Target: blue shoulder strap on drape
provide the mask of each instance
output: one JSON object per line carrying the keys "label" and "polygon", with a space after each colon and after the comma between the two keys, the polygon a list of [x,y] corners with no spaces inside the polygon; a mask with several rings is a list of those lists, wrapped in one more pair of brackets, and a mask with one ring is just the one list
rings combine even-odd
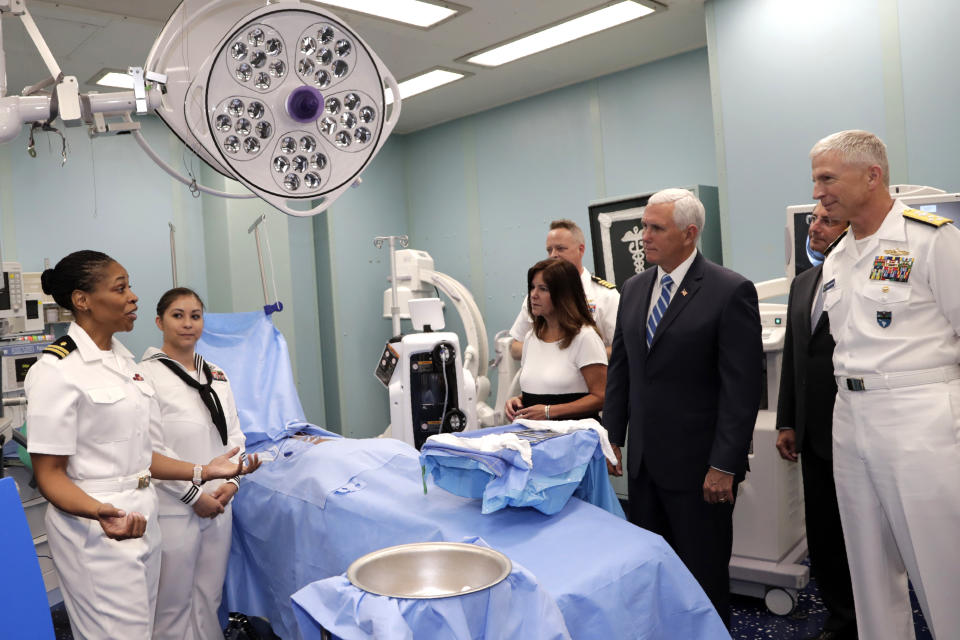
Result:
{"label": "blue shoulder strap on drape", "polygon": [[236,402],[241,426],[246,436],[247,448],[262,440],[274,440],[284,436],[287,423],[306,420],[294,382],[287,344],[283,336],[263,311],[226,314],[210,313],[204,314],[204,330],[196,350],[205,358],[223,369],[228,375]]}

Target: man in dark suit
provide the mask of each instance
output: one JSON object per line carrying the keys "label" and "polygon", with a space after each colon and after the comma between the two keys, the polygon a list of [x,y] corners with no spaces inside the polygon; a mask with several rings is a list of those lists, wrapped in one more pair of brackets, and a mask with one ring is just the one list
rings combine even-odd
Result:
{"label": "man in dark suit", "polygon": [[[752,283],[736,273],[708,261],[695,248],[705,220],[703,204],[687,190],[669,188],[650,197],[643,214],[643,244],[647,261],[658,266],[631,277],[623,286],[608,373],[603,419],[618,460],[629,426],[630,452],[628,463],[629,521],[663,536],[683,560],[729,627],[729,563],[732,547],[732,515],[737,486],[745,475],[749,447],[760,402],[763,351],[756,289]],[[620,476],[623,465],[619,462],[610,472]]]}
{"label": "man in dark suit", "polygon": [[[818,640],[845,640],[857,637],[854,601],[832,469],[832,417],[837,390],[832,359],[835,345],[831,336],[827,314],[822,313],[821,280],[822,264],[798,275],[791,284],[777,415],[778,437],[776,447],[784,460],[795,461],[800,458],[804,490],[807,539],[812,571],[829,615],[821,632],[812,638]],[[821,254],[841,235],[847,223],[829,217],[819,203],[809,217],[809,246]]]}

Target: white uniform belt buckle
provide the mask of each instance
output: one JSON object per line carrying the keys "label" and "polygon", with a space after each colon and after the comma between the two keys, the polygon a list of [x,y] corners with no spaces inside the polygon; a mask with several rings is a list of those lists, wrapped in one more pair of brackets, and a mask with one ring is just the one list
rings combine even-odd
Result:
{"label": "white uniform belt buckle", "polygon": [[144,489],[149,487],[151,478],[150,474],[146,473],[138,477],[138,482],[137,489]]}

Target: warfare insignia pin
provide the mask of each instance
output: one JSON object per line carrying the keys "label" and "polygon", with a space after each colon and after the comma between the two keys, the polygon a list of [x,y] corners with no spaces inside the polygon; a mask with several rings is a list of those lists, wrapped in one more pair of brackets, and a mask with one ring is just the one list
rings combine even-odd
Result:
{"label": "warfare insignia pin", "polygon": [[910,250],[899,249],[893,248],[895,249],[887,249],[883,252],[887,255],[898,256],[905,256],[910,254]]}
{"label": "warfare insignia pin", "polygon": [[877,321],[878,325],[882,328],[888,328],[892,321],[892,311],[877,311]]}

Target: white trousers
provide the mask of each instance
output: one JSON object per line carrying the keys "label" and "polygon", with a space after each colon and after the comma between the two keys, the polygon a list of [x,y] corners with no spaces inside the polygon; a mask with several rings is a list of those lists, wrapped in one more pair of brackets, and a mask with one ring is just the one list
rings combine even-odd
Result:
{"label": "white trousers", "polygon": [[224,513],[213,519],[200,518],[193,513],[160,517],[160,524],[163,534],[160,584],[157,607],[153,640],[214,640],[224,637],[216,614],[221,602],[232,532],[232,508],[229,504]]}
{"label": "white trousers", "polygon": [[108,538],[97,520],[69,515],[50,505],[47,510],[45,521],[53,561],[61,583],[61,590],[75,640],[148,640],[152,634],[160,568],[160,531],[157,521],[157,498],[153,487],[140,490],[90,494],[98,499],[131,512],[135,511],[147,515],[147,526],[144,537],[119,541]]}
{"label": "white trousers", "polygon": [[833,429],[833,460],[838,499],[853,587],[859,636],[873,640],[911,640],[915,638],[907,581],[911,580],[927,623],[935,638],[947,640],[960,634],[960,555],[957,550],[957,539],[960,528],[960,379],[950,382],[887,390],[857,392],[840,389],[835,407]]}

